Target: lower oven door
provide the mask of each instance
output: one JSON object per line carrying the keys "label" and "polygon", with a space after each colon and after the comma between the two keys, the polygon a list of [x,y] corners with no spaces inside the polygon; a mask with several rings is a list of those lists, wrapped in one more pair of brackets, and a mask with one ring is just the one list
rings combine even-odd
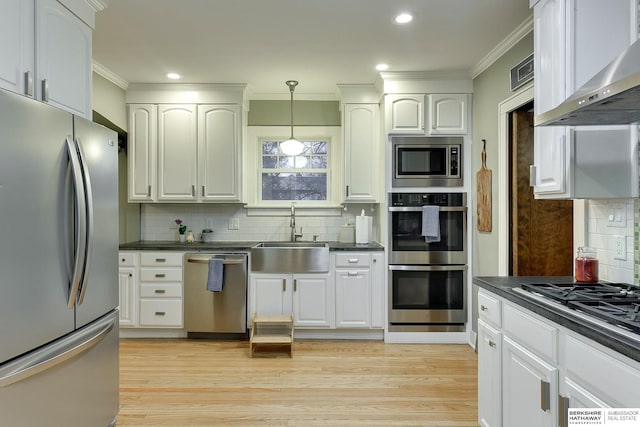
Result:
{"label": "lower oven door", "polygon": [[389,265],[389,326],[422,326],[424,330],[430,330],[426,326],[449,325],[453,327],[441,330],[463,330],[467,317],[466,299],[467,267],[463,265]]}

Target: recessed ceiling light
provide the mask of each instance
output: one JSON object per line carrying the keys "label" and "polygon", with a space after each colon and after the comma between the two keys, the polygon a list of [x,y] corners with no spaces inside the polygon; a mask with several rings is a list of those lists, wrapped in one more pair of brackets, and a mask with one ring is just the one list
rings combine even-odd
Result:
{"label": "recessed ceiling light", "polygon": [[376,70],[380,71],[384,71],[388,69],[389,69],[389,65],[384,63],[380,63],[375,66]]}
{"label": "recessed ceiling light", "polygon": [[401,13],[394,18],[394,22],[398,24],[406,24],[412,21],[413,18],[411,14],[405,13]]}
{"label": "recessed ceiling light", "polygon": [[167,73],[166,77],[173,80],[176,80],[181,78],[181,76],[180,74],[171,72],[172,73]]}

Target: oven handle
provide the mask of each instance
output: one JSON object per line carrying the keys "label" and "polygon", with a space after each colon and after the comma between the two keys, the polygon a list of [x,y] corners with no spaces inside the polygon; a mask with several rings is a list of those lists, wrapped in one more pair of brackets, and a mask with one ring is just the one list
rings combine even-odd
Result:
{"label": "oven handle", "polygon": [[[388,210],[390,212],[422,212],[422,207],[389,207]],[[467,207],[440,207],[440,211],[447,212],[467,212]]]}
{"label": "oven handle", "polygon": [[389,270],[394,271],[466,271],[468,266],[464,265],[389,265]]}

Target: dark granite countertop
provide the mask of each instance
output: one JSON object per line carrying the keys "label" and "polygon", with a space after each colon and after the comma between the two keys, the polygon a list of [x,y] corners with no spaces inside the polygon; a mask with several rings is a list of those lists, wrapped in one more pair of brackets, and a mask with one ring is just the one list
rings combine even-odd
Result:
{"label": "dark granite countertop", "polygon": [[640,340],[634,340],[622,334],[617,334],[609,330],[593,324],[577,316],[556,309],[552,306],[545,305],[534,300],[524,297],[513,291],[523,283],[574,283],[573,277],[567,276],[547,276],[543,277],[529,276],[507,277],[473,277],[474,284],[556,323],[618,352],[640,363]]}
{"label": "dark granite countertop", "polygon": [[[148,250],[161,251],[165,250],[190,252],[191,251],[214,251],[218,250],[235,251],[248,251],[259,242],[255,241],[240,241],[236,242],[230,241],[218,241],[207,243],[196,242],[192,243],[182,243],[175,241],[136,241],[118,245],[120,250]],[[330,251],[383,251],[384,247],[378,243],[372,243],[364,245],[352,243],[328,242]]]}

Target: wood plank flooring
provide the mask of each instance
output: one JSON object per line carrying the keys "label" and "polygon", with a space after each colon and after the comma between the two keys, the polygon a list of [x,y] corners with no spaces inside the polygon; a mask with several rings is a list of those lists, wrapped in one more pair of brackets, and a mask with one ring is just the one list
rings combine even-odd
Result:
{"label": "wood plank flooring", "polygon": [[309,340],[295,341],[292,359],[285,353],[257,352],[249,359],[249,341],[227,341],[170,339],[122,339],[120,351],[120,410],[117,427],[148,426],[453,426],[477,426],[477,356],[468,345],[417,344],[386,344],[375,341],[341,341]]}

